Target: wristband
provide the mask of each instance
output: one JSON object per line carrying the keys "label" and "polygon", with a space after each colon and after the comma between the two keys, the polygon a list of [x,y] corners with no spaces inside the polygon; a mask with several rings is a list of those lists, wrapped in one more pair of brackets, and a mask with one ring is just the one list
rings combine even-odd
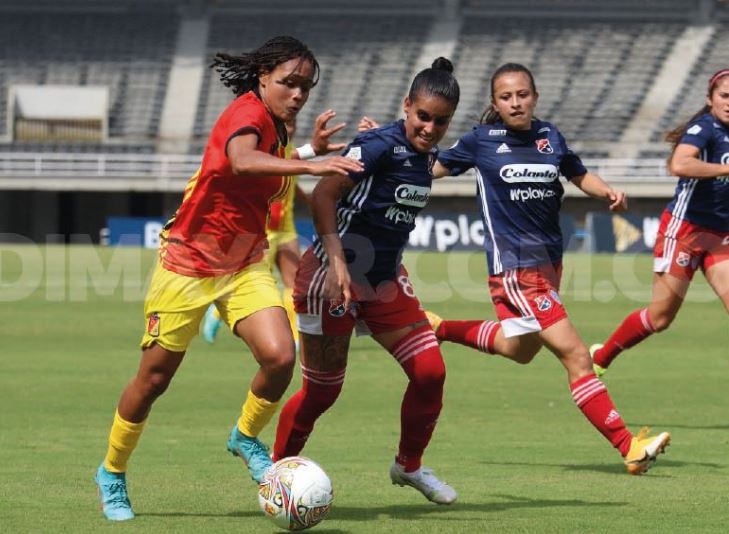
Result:
{"label": "wristband", "polygon": [[308,160],[313,159],[317,155],[314,150],[311,144],[308,143],[298,148],[296,150],[300,160]]}

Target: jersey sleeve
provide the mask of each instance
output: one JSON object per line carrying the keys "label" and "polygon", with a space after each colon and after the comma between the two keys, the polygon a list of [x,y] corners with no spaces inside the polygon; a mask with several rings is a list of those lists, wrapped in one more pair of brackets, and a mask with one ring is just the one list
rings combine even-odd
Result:
{"label": "jersey sleeve", "polygon": [[476,150],[477,144],[476,129],[463,136],[452,146],[449,149],[439,152],[437,160],[453,174],[451,175],[459,175],[466,171],[475,165],[476,161]]}
{"label": "jersey sleeve", "polygon": [[701,150],[707,148],[711,141],[713,136],[712,128],[701,121],[695,121],[690,124],[681,138],[678,144],[687,144],[695,147]]}
{"label": "jersey sleeve", "polygon": [[264,107],[255,105],[247,105],[243,104],[238,106],[233,112],[226,123],[220,127],[225,128],[221,135],[225,140],[225,151],[227,154],[227,146],[233,138],[240,135],[255,134],[258,139],[257,147],[263,138],[263,132],[265,128],[270,127],[270,120]]}
{"label": "jersey sleeve", "polygon": [[581,159],[567,144],[562,134],[558,132],[559,141],[562,153],[562,157],[560,163],[560,173],[568,179],[570,180],[575,177],[584,175],[588,172]]}
{"label": "jersey sleeve", "polygon": [[349,172],[348,176],[356,183],[367,178],[375,173],[380,165],[383,158],[387,153],[387,144],[383,141],[372,135],[364,136],[359,135],[343,151],[342,156],[362,162],[363,170],[359,172]]}

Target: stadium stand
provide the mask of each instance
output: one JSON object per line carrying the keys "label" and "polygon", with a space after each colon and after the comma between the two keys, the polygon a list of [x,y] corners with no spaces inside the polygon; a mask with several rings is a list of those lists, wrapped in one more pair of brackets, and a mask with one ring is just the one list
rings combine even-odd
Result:
{"label": "stadium stand", "polygon": [[[142,15],[132,12],[109,13],[105,12],[62,13],[36,12],[3,12],[0,18],[0,136],[7,135],[7,96],[9,87],[14,84],[44,84],[101,85],[110,87],[110,101],[109,132],[111,137],[120,137],[131,143],[152,139],[157,133],[160,113],[166,89],[167,74],[174,50],[174,41],[178,25],[178,17],[175,13],[147,10]],[[24,38],[31,33],[34,39]],[[61,149],[54,145],[53,150]]]}
{"label": "stadium stand", "polygon": [[652,141],[660,141],[665,133],[697,112],[703,103],[706,92],[707,81],[714,72],[729,66],[729,59],[726,52],[729,46],[729,8],[724,8],[720,11],[724,22],[719,23],[713,37],[704,47],[697,62],[690,66],[690,72],[676,98],[671,104],[657,126],[652,137]]}
{"label": "stadium stand", "polygon": [[[299,124],[308,129],[317,114],[329,108],[337,110],[338,119],[349,123],[343,138],[354,136],[358,118],[364,112],[385,118],[397,116],[403,97],[407,90],[408,77],[423,45],[422,34],[427,32],[433,19],[426,16],[396,16],[388,17],[360,15],[353,18],[344,18],[336,14],[318,15],[244,14],[222,13],[213,17],[209,34],[208,55],[210,60],[217,51],[235,52],[259,45],[272,34],[289,33],[296,35],[311,47],[322,67],[319,85],[312,91],[310,101],[299,116]],[[199,152],[212,125],[219,114],[232,97],[232,91],[221,84],[215,72],[209,68],[203,81],[191,152]]]}
{"label": "stadium stand", "polygon": [[587,141],[615,141],[636,109],[672,43],[682,31],[683,25],[671,23],[656,24],[636,23],[589,23],[566,20],[520,21],[479,16],[467,17],[464,22],[454,56],[456,70],[462,89],[462,104],[451,130],[455,133],[464,131],[478,120],[489,94],[488,84],[491,73],[501,64],[509,61],[523,63],[533,70],[540,92],[539,115],[558,124],[568,139]]}

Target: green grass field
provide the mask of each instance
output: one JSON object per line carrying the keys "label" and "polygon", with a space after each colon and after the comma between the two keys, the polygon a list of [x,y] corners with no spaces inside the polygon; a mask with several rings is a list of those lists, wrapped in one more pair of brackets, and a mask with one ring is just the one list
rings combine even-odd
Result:
{"label": "green grass field", "polygon": [[[673,444],[646,477],[627,476],[619,455],[586,421],[571,401],[564,372],[554,356],[544,351],[527,367],[449,344],[442,346],[448,370],[444,410],[424,461],[459,491],[459,501],[449,508],[433,505],[413,490],[390,485],[388,474],[399,436],[399,405],[406,381],[394,361],[368,338],[353,342],[346,386],[336,406],[323,416],[304,453],[320,462],[334,482],[335,502],[330,518],[316,528],[318,532],[439,532],[725,532],[729,480],[728,319],[720,303],[699,275],[674,327],[621,357],[606,377],[611,394],[631,430],[646,425],[673,433]],[[108,524],[99,511],[92,476],[105,451],[107,434],[120,391],[137,367],[142,323],[143,282],[155,256],[152,251],[53,247],[41,248],[0,246],[0,531],[91,532],[118,530],[129,532],[272,532],[274,528],[258,509],[256,490],[239,461],[225,451],[226,436],[238,413],[255,363],[243,344],[225,331],[214,347],[196,339],[170,390],[158,401],[129,468],[130,493],[138,518],[126,524]],[[573,255],[566,257],[563,296],[572,319],[588,343],[604,340],[625,314],[649,299],[651,258]],[[482,254],[412,254],[406,258],[417,292],[426,306],[450,318],[494,318],[484,281]],[[297,370],[289,394],[297,389],[301,379]],[[262,436],[270,444],[273,425]]]}

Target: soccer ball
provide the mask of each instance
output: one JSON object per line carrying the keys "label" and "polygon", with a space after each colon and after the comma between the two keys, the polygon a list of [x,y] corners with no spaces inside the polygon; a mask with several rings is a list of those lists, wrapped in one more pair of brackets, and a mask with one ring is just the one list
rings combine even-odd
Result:
{"label": "soccer ball", "polygon": [[289,457],[280,460],[268,469],[259,487],[259,504],[264,513],[279,527],[290,530],[303,530],[314,526],[328,516],[333,499],[333,492],[330,479],[319,465],[310,459],[302,457]]}

